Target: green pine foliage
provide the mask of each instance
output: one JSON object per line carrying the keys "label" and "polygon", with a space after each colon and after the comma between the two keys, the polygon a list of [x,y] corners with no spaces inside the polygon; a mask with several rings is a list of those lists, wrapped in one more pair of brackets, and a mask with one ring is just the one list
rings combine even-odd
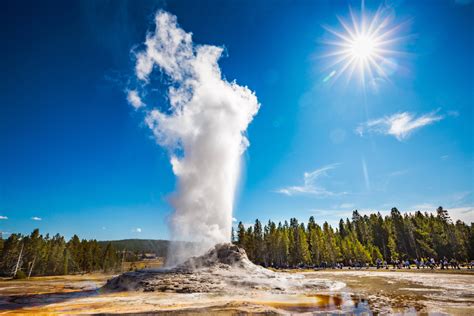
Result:
{"label": "green pine foliage", "polygon": [[469,225],[460,221],[453,223],[449,216],[448,211],[440,207],[436,211],[436,215],[419,212],[402,215],[397,208],[392,208],[390,214],[384,218],[380,213],[362,216],[356,209],[353,213],[352,219],[341,219],[336,229],[326,222],[321,227],[317,224],[314,217],[310,217],[306,226],[295,218],[291,218],[289,222],[280,223],[276,224],[270,220],[263,228],[258,218],[253,226],[245,227],[242,222],[238,224],[235,243],[244,248],[252,261],[263,266],[276,267],[331,266],[340,263],[345,265],[360,264],[374,264],[378,258],[389,263],[396,260],[433,259],[438,260],[444,258],[454,259],[460,262],[468,262],[474,258],[474,224]]}
{"label": "green pine foliage", "polygon": [[30,235],[12,234],[5,240],[1,239],[0,266],[0,275],[5,276],[13,276],[15,269],[18,271],[16,277],[50,275],[59,275],[81,273],[86,273],[98,271],[110,272],[119,270],[122,256],[120,251],[117,251],[110,242],[106,246],[102,246],[95,240],[80,240],[76,234],[68,241],[58,234],[52,237],[48,234],[44,236],[40,234],[39,230],[35,229]]}

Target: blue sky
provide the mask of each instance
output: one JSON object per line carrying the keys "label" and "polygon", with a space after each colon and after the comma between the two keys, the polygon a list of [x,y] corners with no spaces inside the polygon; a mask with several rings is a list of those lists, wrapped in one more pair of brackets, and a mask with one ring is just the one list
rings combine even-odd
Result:
{"label": "blue sky", "polygon": [[307,1],[296,3],[288,1],[224,1],[77,1],[31,2],[27,5],[12,1],[5,3],[1,12],[2,29],[0,117],[0,231],[27,233],[37,227],[45,232],[101,239],[136,238],[168,238],[166,222],[171,210],[168,200],[175,187],[175,180],[166,152],[155,143],[141,116],[127,103],[126,90],[133,75],[134,59],[131,50],[141,44],[157,10],[164,9],[176,15],[181,28],[192,33],[194,42],[225,47],[225,56],[219,63],[224,76],[254,90],[262,107],[247,131],[250,145],[243,158],[244,163],[233,217],[246,223],[259,219],[285,220],[294,217],[306,221],[311,214],[320,222],[334,223],[341,217],[351,216],[352,210],[388,212],[393,205],[403,211],[434,210],[439,204],[448,209],[453,218],[474,221],[473,110],[474,5],[469,1],[366,1],[366,13],[373,13],[381,6],[393,19],[391,23],[404,26],[396,33],[404,39],[395,45],[402,53],[391,58],[396,64],[386,80],[378,82],[376,89],[344,75],[323,80],[335,69],[325,67],[331,60],[321,57],[329,51],[325,40],[331,36],[325,26],[341,30],[337,16],[347,20],[350,6],[358,13],[360,1]]}

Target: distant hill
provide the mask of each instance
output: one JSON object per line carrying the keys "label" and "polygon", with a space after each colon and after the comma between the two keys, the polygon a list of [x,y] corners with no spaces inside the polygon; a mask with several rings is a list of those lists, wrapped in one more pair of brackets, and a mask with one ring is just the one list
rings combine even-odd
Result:
{"label": "distant hill", "polygon": [[99,241],[100,246],[104,246],[110,242],[116,250],[125,250],[134,252],[139,253],[154,253],[160,257],[166,257],[167,252],[170,241],[168,240],[139,239],[138,239],[125,239],[123,240]]}
{"label": "distant hill", "polygon": [[138,239],[126,239],[122,240],[102,241],[98,243],[104,246],[110,242],[116,250],[125,250],[140,253],[154,253],[160,257],[166,257],[167,251],[170,241],[168,240],[139,239]]}

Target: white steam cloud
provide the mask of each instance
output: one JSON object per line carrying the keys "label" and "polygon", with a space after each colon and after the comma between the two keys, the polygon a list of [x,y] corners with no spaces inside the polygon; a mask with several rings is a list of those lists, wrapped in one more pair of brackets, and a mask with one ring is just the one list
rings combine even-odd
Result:
{"label": "white steam cloud", "polygon": [[132,106],[143,109],[146,115],[145,122],[152,131],[158,143],[169,150],[172,169],[178,180],[178,189],[171,201],[174,211],[170,221],[170,228],[173,239],[196,241],[199,246],[181,251],[174,246],[169,252],[173,257],[168,263],[173,264],[183,260],[188,256],[200,254],[217,243],[230,241],[234,198],[240,171],[241,156],[249,144],[245,134],[246,129],[259,109],[259,103],[254,93],[246,87],[240,86],[234,81],[229,82],[222,78],[218,62],[223,51],[221,47],[192,44],[192,33],[187,33],[177,25],[176,17],[160,10],[155,17],[156,29],[147,35],[144,50],[137,53],[135,75],[145,88],[150,82],[153,70],[158,69],[168,76],[170,82],[167,95],[171,107],[165,112],[156,108],[148,110],[137,91],[127,97]]}

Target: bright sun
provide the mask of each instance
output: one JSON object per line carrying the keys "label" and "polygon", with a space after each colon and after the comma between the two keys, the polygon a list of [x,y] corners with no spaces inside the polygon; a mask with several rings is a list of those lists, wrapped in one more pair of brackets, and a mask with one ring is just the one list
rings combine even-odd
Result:
{"label": "bright sun", "polygon": [[351,41],[350,46],[350,53],[356,58],[360,60],[365,60],[369,58],[373,58],[373,57],[375,50],[376,43],[370,38],[364,35],[361,35]]}
{"label": "bright sun", "polygon": [[344,73],[348,75],[348,80],[350,80],[355,72],[357,72],[362,83],[365,87],[366,82],[376,79],[384,79],[388,80],[388,73],[396,66],[394,58],[402,53],[396,50],[394,46],[403,38],[397,35],[402,25],[391,25],[392,16],[386,14],[380,8],[371,18],[362,10],[358,18],[350,8],[351,23],[347,23],[343,18],[338,18],[343,30],[335,30],[328,27],[324,27],[336,38],[324,42],[334,49],[324,56],[332,58],[326,68],[330,70],[330,75],[324,79],[326,81],[332,78],[336,79]]}

